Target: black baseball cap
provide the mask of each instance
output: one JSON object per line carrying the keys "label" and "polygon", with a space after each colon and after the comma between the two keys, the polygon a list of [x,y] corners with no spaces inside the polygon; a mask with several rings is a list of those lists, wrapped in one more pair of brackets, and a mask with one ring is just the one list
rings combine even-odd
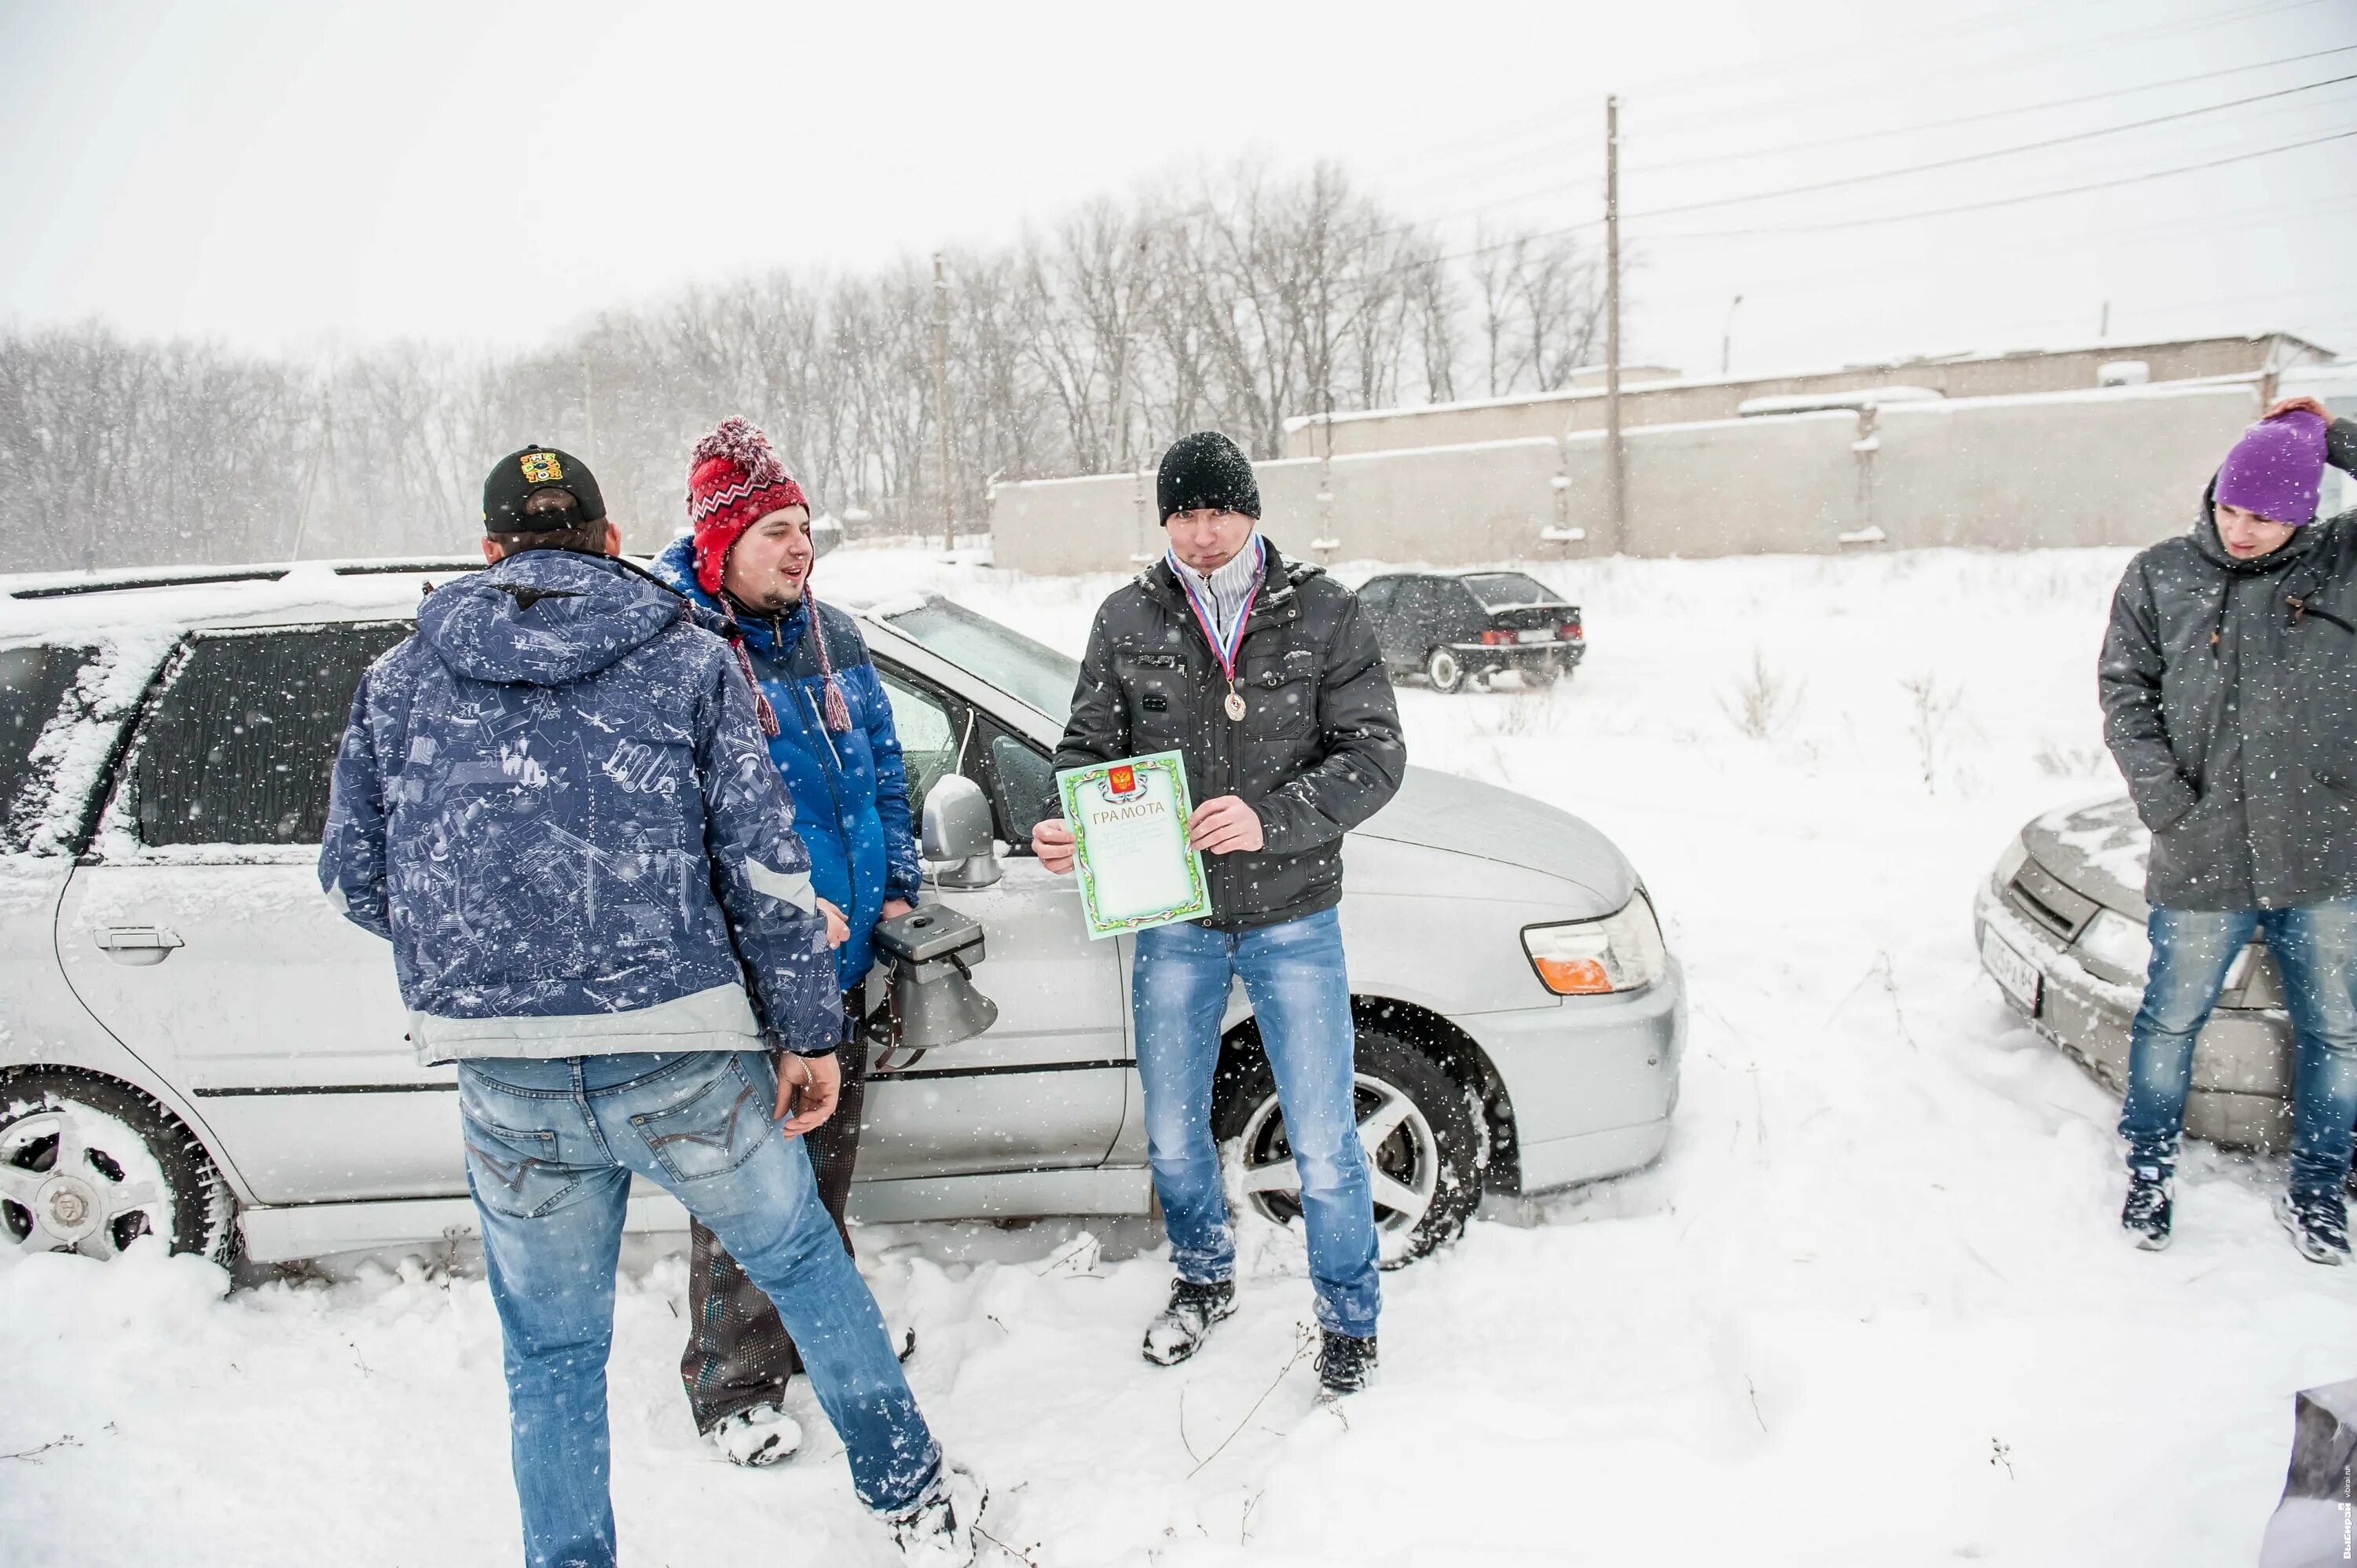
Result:
{"label": "black baseball cap", "polygon": [[[603,520],[607,516],[598,487],[587,466],[567,452],[533,444],[500,460],[486,478],[483,493],[483,520],[486,534],[559,532]],[[526,502],[544,491],[557,491],[572,498],[570,503],[544,501],[527,510]]]}

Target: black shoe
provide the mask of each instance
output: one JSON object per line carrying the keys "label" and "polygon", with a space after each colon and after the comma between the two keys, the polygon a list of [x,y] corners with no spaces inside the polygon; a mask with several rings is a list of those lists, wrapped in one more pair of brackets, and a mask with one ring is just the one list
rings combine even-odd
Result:
{"label": "black shoe", "polygon": [[2157,1166],[2131,1166],[2129,1186],[2121,1218],[2121,1224],[2142,1250],[2158,1251],[2169,1244],[2172,1218],[2172,1183]]}
{"label": "black shoe", "polygon": [[1331,1399],[1361,1391],[1367,1386],[1378,1363],[1377,1339],[1372,1336],[1362,1338],[1323,1329],[1321,1348],[1316,1362],[1323,1395]]}
{"label": "black shoe", "polygon": [[1232,1281],[1197,1283],[1181,1279],[1174,1281],[1168,1305],[1148,1326],[1142,1348],[1145,1358],[1160,1365],[1174,1365],[1193,1356],[1212,1326],[1236,1311]]}
{"label": "black shoe", "polygon": [[2327,1265],[2339,1265],[2347,1260],[2351,1251],[2347,1236],[2345,1206],[2337,1192],[2278,1194],[2275,1203],[2276,1215],[2291,1236],[2294,1246],[2308,1261]]}

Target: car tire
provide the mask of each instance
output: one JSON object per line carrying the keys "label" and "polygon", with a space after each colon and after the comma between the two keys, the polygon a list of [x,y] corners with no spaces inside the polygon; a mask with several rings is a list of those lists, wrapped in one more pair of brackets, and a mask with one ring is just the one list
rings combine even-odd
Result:
{"label": "car tire", "polygon": [[23,1251],[61,1251],[110,1259],[143,1233],[163,1236],[173,1252],[193,1253],[226,1265],[235,1244],[234,1198],[205,1149],[178,1120],[148,1097],[114,1079],[68,1069],[25,1069],[0,1075],[0,1245]]}
{"label": "car tire", "polygon": [[[1456,1238],[1480,1200],[1481,1140],[1465,1089],[1415,1046],[1396,1036],[1361,1026],[1355,1039],[1358,1115],[1363,1130],[1379,1116],[1389,1122],[1371,1152],[1381,1262],[1385,1269],[1405,1265]],[[1256,1042],[1224,1063],[1215,1090],[1214,1135],[1243,1169],[1231,1173],[1254,1208],[1271,1220],[1286,1224],[1299,1216],[1298,1185],[1270,1066]],[[1386,1203],[1386,1192],[1404,1201]]]}
{"label": "car tire", "polygon": [[1453,651],[1446,647],[1436,647],[1428,652],[1423,667],[1426,679],[1435,690],[1443,693],[1454,693],[1462,689],[1468,677],[1465,667]]}

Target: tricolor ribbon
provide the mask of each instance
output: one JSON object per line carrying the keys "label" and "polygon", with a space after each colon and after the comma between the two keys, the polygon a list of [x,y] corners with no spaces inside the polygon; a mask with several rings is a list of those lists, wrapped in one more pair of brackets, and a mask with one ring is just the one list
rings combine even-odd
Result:
{"label": "tricolor ribbon", "polygon": [[1215,607],[1205,592],[1198,590],[1193,572],[1181,569],[1174,552],[1169,558],[1192,610],[1232,691],[1236,659],[1246,625],[1265,575],[1265,541],[1254,532],[1255,566],[1252,581],[1227,635],[1220,634]]}

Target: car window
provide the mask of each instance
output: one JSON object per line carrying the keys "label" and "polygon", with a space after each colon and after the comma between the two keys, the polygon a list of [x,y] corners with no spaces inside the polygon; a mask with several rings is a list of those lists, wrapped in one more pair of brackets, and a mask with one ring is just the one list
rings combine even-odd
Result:
{"label": "car window", "polygon": [[1519,573],[1469,574],[1459,580],[1483,606],[1492,609],[1511,606],[1552,605],[1565,602],[1560,596],[1532,576]]}
{"label": "car window", "polygon": [[1427,579],[1411,579],[1400,594],[1399,611],[1403,618],[1420,627],[1433,618],[1438,609],[1433,584]]}
{"label": "car window", "polygon": [[945,599],[931,596],[920,603],[880,617],[922,647],[1060,724],[1068,719],[1080,669],[1078,661],[989,618]]}
{"label": "car window", "polygon": [[325,828],[331,769],[356,688],[371,661],[410,632],[407,623],[368,623],[250,633],[199,635],[140,728],[132,787],[138,836],[147,845],[317,843]]}
{"label": "car window", "polygon": [[92,649],[36,646],[0,651],[0,850],[23,849],[42,806],[48,768],[36,764],[34,751],[80,671],[95,656]]}
{"label": "car window", "polygon": [[919,816],[924,796],[937,779],[957,769],[961,736],[948,707],[937,697],[879,668],[878,674],[892,711],[896,733],[901,746],[912,820]]}
{"label": "car window", "polygon": [[1363,606],[1369,609],[1379,613],[1387,611],[1399,585],[1397,578],[1378,578],[1365,585],[1359,592],[1358,596]]}
{"label": "car window", "polygon": [[1485,618],[1487,613],[1463,584],[1454,580],[1444,580],[1434,585],[1437,611],[1448,619]]}
{"label": "car window", "polygon": [[1046,812],[1046,800],[1056,785],[1051,759],[1020,739],[994,728],[989,746],[994,789],[1000,821],[1011,844],[1028,845],[1031,832]]}

